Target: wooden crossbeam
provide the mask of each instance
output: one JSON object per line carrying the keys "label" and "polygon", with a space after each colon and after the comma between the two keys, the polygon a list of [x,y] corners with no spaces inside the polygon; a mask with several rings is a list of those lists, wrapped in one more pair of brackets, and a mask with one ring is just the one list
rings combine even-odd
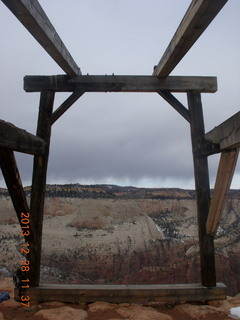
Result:
{"label": "wooden crossbeam", "polygon": [[158,90],[167,90],[173,92],[184,92],[192,90],[202,92],[213,93],[217,91],[217,77],[198,77],[176,76],[168,77],[165,79],[159,79],[154,76],[139,76],[131,75],[127,76],[111,75],[104,75],[106,76],[96,75],[91,76],[87,75],[79,76],[71,79],[67,76],[61,75],[56,76],[24,76],[24,90],[27,92],[39,92],[43,90],[52,90],[56,92],[71,92],[75,91],[77,87],[87,92],[155,92]]}
{"label": "wooden crossbeam", "polygon": [[228,192],[230,188],[231,183],[238,157],[239,149],[234,149],[232,150],[226,150],[222,152],[219,164],[216,181],[209,211],[208,218],[206,224],[206,229],[208,234],[215,235],[217,231],[224,209],[227,197]]}
{"label": "wooden crossbeam", "polygon": [[218,144],[218,150],[215,150],[219,152],[225,149],[239,148],[240,146],[240,111],[234,115],[212,130],[205,134],[205,138],[206,140],[214,143],[214,144]]}
{"label": "wooden crossbeam", "polygon": [[190,123],[191,119],[190,118],[189,110],[178,100],[168,91],[162,90],[158,90],[159,95],[163,98],[177,111]]}
{"label": "wooden crossbeam", "polygon": [[22,129],[15,127],[13,124],[0,120],[0,147],[12,149],[12,150],[29,154],[38,155],[43,154],[45,150],[45,144],[43,140],[38,137],[35,136]]}
{"label": "wooden crossbeam", "polygon": [[160,61],[154,69],[153,75],[164,78],[168,76],[201,35],[215,17],[225,4],[226,4],[227,0],[193,0],[190,5],[179,26],[167,48]]}
{"label": "wooden crossbeam", "polygon": [[[219,282],[215,287],[208,288],[199,284],[176,284],[154,285],[51,285],[43,284],[37,287],[33,287],[29,289],[28,294],[31,298],[32,301],[50,301],[73,302],[90,302],[103,301],[107,302],[120,303],[124,302],[135,303],[181,301],[199,301],[222,300],[226,299],[226,286]],[[15,289],[14,295],[16,300],[20,300],[17,289]]]}
{"label": "wooden crossbeam", "polygon": [[[26,227],[21,221],[22,217],[23,219],[22,213],[29,213],[29,208],[24,190],[22,184],[14,154],[12,150],[4,148],[0,148],[0,164],[3,175],[15,210],[21,227]],[[28,230],[30,235],[24,237],[27,242],[34,241],[35,237],[34,226],[30,218],[30,221]],[[27,229],[22,229],[25,231]]]}
{"label": "wooden crossbeam", "polygon": [[81,74],[80,70],[67,49],[44,11],[37,0],[1,0],[33,36],[49,54],[68,75],[72,76],[76,76]]}

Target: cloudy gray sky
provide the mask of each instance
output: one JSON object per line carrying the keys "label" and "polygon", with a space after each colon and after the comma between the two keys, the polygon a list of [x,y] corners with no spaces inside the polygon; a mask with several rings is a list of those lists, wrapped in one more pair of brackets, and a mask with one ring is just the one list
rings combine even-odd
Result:
{"label": "cloudy gray sky", "polygon": [[[110,183],[124,185],[194,188],[189,124],[174,110],[156,94],[87,93],[65,114],[53,126],[48,178],[48,183]],[[84,74],[121,74],[151,75],[154,67],[159,61],[191,1],[187,0],[67,0],[40,0],[41,4],[60,36]],[[240,66],[239,62],[240,42],[240,0],[229,0],[225,6],[194,46],[174,70],[171,75],[218,76],[218,93],[202,95],[206,132],[240,110]],[[60,74],[64,73],[5,6],[0,1],[0,37],[1,41],[0,60],[0,90],[1,118],[35,134],[39,100],[39,93],[24,93],[23,88],[23,75],[47,75]],[[31,183],[32,156],[16,154],[24,186]],[[214,182],[219,156],[209,157],[212,187]],[[233,188],[240,188],[240,167],[239,161],[232,185]],[[56,93],[55,108],[69,95]],[[178,99],[186,105],[186,98],[184,94],[177,94]],[[6,185],[0,175],[0,186]]]}

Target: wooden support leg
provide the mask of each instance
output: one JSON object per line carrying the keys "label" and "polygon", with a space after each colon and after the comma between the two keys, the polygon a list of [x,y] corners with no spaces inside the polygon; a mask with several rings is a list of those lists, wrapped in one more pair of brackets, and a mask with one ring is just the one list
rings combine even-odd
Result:
{"label": "wooden support leg", "polygon": [[238,157],[239,149],[231,149],[229,150],[227,149],[222,152],[219,164],[217,176],[216,180],[212,199],[208,217],[206,227],[208,234],[215,236],[221,217],[223,213],[227,197],[228,192],[230,188],[231,183]]}
{"label": "wooden support leg", "polygon": [[211,198],[209,182],[209,177],[207,156],[201,155],[199,151],[203,145],[205,132],[201,100],[201,96],[199,92],[188,92],[188,101],[191,120],[191,132],[193,156],[195,180],[197,208],[198,216],[198,223],[199,239],[200,251],[201,273],[202,285],[209,287],[216,285],[215,262],[214,249],[214,241],[212,236],[206,233],[206,225],[210,204]]}
{"label": "wooden support leg", "polygon": [[29,274],[30,286],[34,287],[39,285],[40,273],[41,254],[42,240],[42,229],[43,221],[44,205],[47,170],[49,153],[49,149],[51,132],[51,117],[53,108],[54,96],[55,93],[51,91],[45,91],[41,93],[39,111],[37,133],[36,135],[44,140],[47,144],[45,154],[41,156],[34,156],[34,162],[32,184],[31,200],[30,209],[31,219],[35,227],[36,233],[36,241],[30,243],[30,252],[28,256],[28,260],[30,261],[30,269]]}
{"label": "wooden support leg", "polygon": [[[12,150],[3,148],[0,148],[0,164],[1,168],[8,190],[21,227],[24,226],[21,222],[22,217],[21,214],[24,213],[29,213],[29,208],[24,190],[22,184],[14,154]],[[29,231],[30,235],[25,237],[26,242],[30,241],[34,241],[34,232],[32,222],[29,226]]]}

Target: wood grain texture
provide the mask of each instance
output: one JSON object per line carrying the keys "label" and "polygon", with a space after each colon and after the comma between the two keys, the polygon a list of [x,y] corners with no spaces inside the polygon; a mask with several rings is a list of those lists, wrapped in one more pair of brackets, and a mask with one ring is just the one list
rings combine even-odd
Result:
{"label": "wood grain texture", "polygon": [[36,241],[30,241],[30,252],[28,255],[28,259],[30,262],[31,267],[29,273],[30,286],[36,286],[39,284],[40,274],[41,251],[42,243],[42,233],[43,219],[44,209],[45,193],[47,172],[49,152],[50,141],[51,133],[51,119],[53,107],[54,99],[54,92],[50,91],[45,91],[41,93],[39,109],[38,123],[36,135],[41,138],[46,142],[46,149],[44,155],[34,157],[34,161],[32,181],[31,200],[30,204],[30,208],[31,220],[35,227]]}
{"label": "wood grain texture", "polygon": [[[31,297],[31,300],[44,301],[78,302],[92,302],[101,301],[117,303],[127,302],[130,303],[143,303],[157,301],[155,302],[186,301],[200,301],[221,300],[226,299],[226,288],[223,284],[219,283],[216,286],[209,288],[203,286],[199,284],[190,284],[144,285],[52,285],[42,284],[38,287],[32,288],[28,292]],[[19,301],[18,292],[15,288],[15,299]]]}
{"label": "wood grain texture", "polygon": [[40,138],[33,135],[22,129],[15,127],[13,124],[0,120],[0,147],[7,148],[11,149],[12,150],[29,154],[38,155],[40,155],[44,153],[45,149],[45,145],[44,140],[40,139]]}
{"label": "wood grain texture", "polygon": [[161,90],[157,91],[161,97],[165,99],[178,113],[182,115],[185,119],[186,120],[190,123],[191,122],[189,110],[177,99],[168,91],[164,90]]}
{"label": "wood grain texture", "polygon": [[55,123],[75,102],[83,95],[85,91],[81,89],[77,90],[77,88],[59,107],[54,111],[51,117],[51,124]]}
{"label": "wood grain texture", "polygon": [[132,75],[121,76],[117,75],[107,75],[103,76],[99,75],[83,75],[70,79],[68,76],[60,75],[54,76],[24,76],[24,90],[27,92],[39,92],[43,90],[53,90],[57,92],[71,92],[75,91],[77,87],[86,92],[155,92],[158,90],[167,90],[173,92],[185,92],[191,90],[208,93],[213,93],[217,91],[217,77],[172,76],[165,79],[158,79],[156,76]]}
{"label": "wood grain texture", "polygon": [[213,236],[206,234],[206,223],[210,206],[211,195],[210,193],[209,176],[207,156],[198,154],[205,142],[205,133],[201,99],[200,93],[196,92],[188,92],[188,102],[191,120],[191,133],[193,156],[194,172],[195,180],[196,198],[197,206],[198,226],[199,242],[200,252],[201,274],[202,284],[208,287],[215,286],[216,284],[215,257]]}
{"label": "wood grain texture", "polygon": [[[0,164],[3,176],[5,180],[7,188],[19,221],[21,227],[24,226],[21,221],[22,218],[21,213],[29,213],[29,208],[26,197],[23,187],[16,161],[13,151],[9,149],[4,148],[0,148]],[[26,242],[35,241],[35,237],[34,226],[30,218],[29,230],[31,235],[24,237]]]}
{"label": "wood grain texture", "polygon": [[164,78],[168,76],[189,50],[205,30],[225,4],[226,4],[227,0],[193,0],[190,5],[180,24],[167,48],[158,64],[154,69],[153,75]]}
{"label": "wood grain texture", "polygon": [[67,74],[71,76],[76,76],[81,74],[80,70],[62,41],[49,19],[46,14],[37,0],[1,0],[11,11],[33,36],[48,53]]}
{"label": "wood grain texture", "polygon": [[210,131],[205,135],[205,139],[219,145],[219,149],[218,150],[219,152],[225,149],[239,148],[240,146],[240,111],[225,121],[221,124]]}
{"label": "wood grain texture", "polygon": [[226,150],[221,153],[221,156],[218,169],[215,185],[211,202],[211,207],[210,205],[209,213],[206,225],[206,229],[208,234],[215,236],[222,216],[227,198],[228,193],[230,188],[232,179],[236,165],[239,153],[239,149],[234,149],[230,150]]}

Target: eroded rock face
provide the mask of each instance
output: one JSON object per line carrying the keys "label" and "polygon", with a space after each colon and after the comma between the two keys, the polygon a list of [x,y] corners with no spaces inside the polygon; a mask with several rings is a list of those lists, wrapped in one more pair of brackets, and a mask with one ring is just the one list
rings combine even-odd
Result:
{"label": "eroded rock face", "polygon": [[[195,196],[193,191],[174,189],[141,189],[129,187],[125,188],[114,186],[91,186],[70,185],[66,186],[48,186],[48,196],[46,200],[43,239],[41,282],[64,283],[110,283],[125,284],[184,283],[200,281],[199,251],[197,232],[197,220]],[[228,287],[228,294],[233,295],[240,291],[240,251],[239,232],[240,210],[240,192],[232,191],[229,196],[215,241],[216,251],[217,280],[225,283]],[[20,251],[21,240],[19,225],[14,223],[15,213],[9,209],[11,205],[7,196],[1,196],[0,205],[3,201],[4,214],[0,216],[0,237],[2,245],[0,249],[0,253],[3,258],[0,268],[0,274],[10,275],[17,267],[22,258]]]}

